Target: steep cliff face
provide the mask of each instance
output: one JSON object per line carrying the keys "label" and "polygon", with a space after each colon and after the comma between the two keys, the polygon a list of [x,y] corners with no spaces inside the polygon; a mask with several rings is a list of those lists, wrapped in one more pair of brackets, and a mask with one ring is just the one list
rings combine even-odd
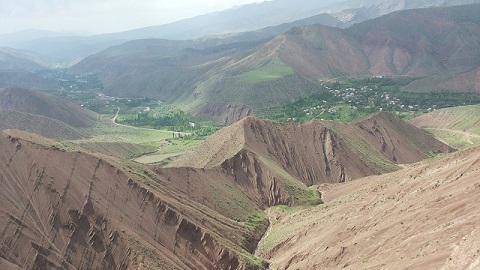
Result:
{"label": "steep cliff face", "polygon": [[357,122],[356,126],[361,130],[360,134],[374,147],[384,155],[391,161],[397,163],[411,163],[419,161],[427,157],[428,154],[445,153],[451,152],[454,150],[445,144],[435,139],[424,131],[408,123],[389,113],[379,113],[376,117]]}
{"label": "steep cliff face", "polygon": [[370,168],[361,158],[358,154],[353,152],[342,138],[330,127],[320,122],[313,122],[302,125],[289,124],[284,126],[280,126],[264,121],[251,119],[246,125],[247,147],[260,153],[265,156],[269,156],[283,168],[299,180],[307,185],[312,185],[327,182],[344,182],[368,174],[375,174],[374,168]]}
{"label": "steep cliff face", "polygon": [[244,247],[248,237],[246,229],[240,224],[190,199],[184,194],[161,184],[164,179],[145,170],[141,171],[120,167],[112,162],[80,152],[65,152],[52,145],[33,143],[15,136],[2,134],[0,138],[0,178],[2,185],[0,196],[2,202],[0,214],[0,255],[12,268],[17,267],[29,269],[188,269],[262,269],[264,265],[252,257]]}

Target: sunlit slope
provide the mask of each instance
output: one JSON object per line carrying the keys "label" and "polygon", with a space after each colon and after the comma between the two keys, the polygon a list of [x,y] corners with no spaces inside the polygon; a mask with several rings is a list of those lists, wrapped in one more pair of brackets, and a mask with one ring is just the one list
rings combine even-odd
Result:
{"label": "sunlit slope", "polygon": [[473,106],[467,106],[448,108],[435,111],[418,117],[412,120],[411,123],[418,127],[423,128],[435,135],[438,138],[457,148],[462,148],[471,147],[480,144],[480,105],[475,105]]}
{"label": "sunlit slope", "polygon": [[454,154],[446,158],[431,160],[391,174],[365,178],[342,185],[325,186],[320,189],[326,201],[325,205],[308,208],[273,208],[269,215],[274,224],[259,247],[258,254],[270,261],[272,269],[384,269],[476,269],[479,265],[478,254],[480,233],[476,225],[480,222],[479,202],[480,174],[480,148]]}
{"label": "sunlit slope", "polygon": [[[218,212],[211,207],[218,198],[204,193],[203,199],[209,198],[205,204],[181,188],[186,177],[171,171],[169,178],[140,165],[102,156],[86,153],[81,150],[69,151],[60,144],[33,134],[12,131],[7,134],[0,133],[0,177],[3,187],[0,192],[2,200],[1,225],[4,229],[0,239],[4,248],[0,251],[2,260],[12,267],[24,267],[29,264],[31,268],[56,269],[67,263],[71,268],[96,269],[132,269],[141,266],[146,269],[265,269],[264,262],[250,254],[262,233],[265,220],[259,213],[259,206],[242,193],[239,186],[222,177],[217,178],[217,186],[229,185],[231,191],[219,190],[215,196],[229,197],[233,206],[239,207],[238,201],[231,200],[233,194],[245,204],[240,205],[246,216],[238,216],[238,212],[227,211]],[[205,183],[208,179],[197,178],[197,181]]]}
{"label": "sunlit slope", "polygon": [[399,168],[394,164],[415,162],[426,158],[432,153],[442,153],[452,151],[449,147],[417,128],[388,113],[382,113],[351,124],[344,124],[326,121],[314,121],[303,124],[293,123],[279,124],[249,117],[221,130],[207,139],[204,143],[181,157],[170,166],[204,168],[224,167],[238,159],[240,163],[244,156],[253,157],[252,164],[270,163],[283,170],[299,181],[309,186],[324,183],[346,182],[364,176],[389,172]]}

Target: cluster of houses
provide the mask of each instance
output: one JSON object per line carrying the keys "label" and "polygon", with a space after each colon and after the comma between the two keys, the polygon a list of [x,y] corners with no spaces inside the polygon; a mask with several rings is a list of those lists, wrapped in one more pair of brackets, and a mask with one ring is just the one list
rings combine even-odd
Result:
{"label": "cluster of houses", "polygon": [[[420,110],[429,111],[437,110],[437,106],[433,105],[429,108],[425,108],[418,104],[412,104],[404,101],[393,93],[380,90],[378,86],[344,87],[337,87],[326,84],[322,84],[323,88],[327,90],[331,95],[342,101],[342,103],[349,104],[352,109],[363,108],[372,108],[379,111],[384,111],[384,110],[401,112],[416,111]],[[339,102],[323,100],[318,100],[315,105],[303,108],[301,108],[301,112],[307,116],[318,116],[326,113],[333,114],[337,113],[339,109]],[[295,121],[293,117],[292,117],[287,120]]]}

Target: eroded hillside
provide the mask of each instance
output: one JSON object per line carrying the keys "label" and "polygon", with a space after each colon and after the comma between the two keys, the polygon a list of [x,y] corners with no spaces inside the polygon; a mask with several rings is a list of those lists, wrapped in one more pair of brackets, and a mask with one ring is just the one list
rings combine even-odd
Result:
{"label": "eroded hillside", "polygon": [[284,124],[277,124],[267,121],[256,119],[252,117],[246,118],[212,136],[203,144],[175,162],[172,166],[179,167],[212,168],[220,166],[224,167],[245,155],[255,156],[258,163],[264,164],[268,168],[271,164],[270,171],[276,171],[300,181],[309,186],[327,182],[344,182],[364,176],[389,172],[399,168],[394,164],[405,163],[412,163],[426,158],[429,153],[443,153],[451,151],[451,148],[435,139],[421,130],[388,113],[381,113],[367,119],[351,124],[344,124],[326,121],[314,121],[303,124],[292,123]]}
{"label": "eroded hillside", "polygon": [[476,269],[480,266],[478,225],[480,221],[480,215],[477,205],[479,200],[480,178],[480,149],[476,148],[440,159],[430,160],[391,174],[365,178],[342,185],[327,185],[320,188],[326,201],[325,205],[304,209],[292,209],[285,211],[279,208],[271,210],[270,215],[273,226],[260,246],[258,254],[270,261],[273,269],[410,269]]}
{"label": "eroded hillside", "polygon": [[[270,224],[263,210],[280,205],[309,208],[322,203],[317,184],[347,182],[368,175],[380,174],[400,169],[395,163],[417,161],[427,157],[428,152],[450,152],[450,148],[392,115],[383,113],[349,125],[330,122],[293,123],[282,125],[249,117],[215,134],[196,150],[177,162],[176,167],[165,168],[146,166],[100,154],[96,154],[31,134],[13,130],[0,136],[0,170],[2,210],[0,251],[2,267],[36,269],[55,269],[59,267],[78,269],[261,269],[267,269],[268,263],[253,254]],[[330,200],[329,194],[320,189],[326,199]]]}
{"label": "eroded hillside", "polygon": [[13,269],[17,267],[32,269],[56,269],[60,267],[74,269],[183,269],[263,269],[262,262],[250,255],[247,249],[247,243],[256,243],[250,237],[251,232],[244,223],[232,220],[191,199],[179,190],[160,183],[167,180],[157,176],[146,168],[125,167],[111,160],[80,152],[68,152],[60,149],[55,142],[17,132],[11,132],[0,136],[1,182],[2,217],[0,225],[2,229],[0,252],[3,266]]}
{"label": "eroded hillside", "polygon": [[97,119],[96,113],[84,109],[72,102],[42,92],[18,88],[8,88],[6,89],[0,89],[0,110],[5,110],[16,111],[37,116],[41,116],[60,121],[73,127],[89,127],[94,125]]}

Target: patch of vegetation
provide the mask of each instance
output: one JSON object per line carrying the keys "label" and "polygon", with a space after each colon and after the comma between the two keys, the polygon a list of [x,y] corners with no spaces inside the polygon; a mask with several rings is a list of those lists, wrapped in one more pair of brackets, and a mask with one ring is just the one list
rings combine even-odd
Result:
{"label": "patch of vegetation", "polygon": [[200,144],[204,140],[196,139],[192,139],[188,137],[183,137],[185,138],[166,139],[163,144],[159,146],[158,150],[150,154],[142,156],[134,160],[140,163],[151,164],[166,163],[162,165],[167,165],[166,160],[173,158],[182,154]]}
{"label": "patch of vegetation", "polygon": [[268,227],[268,219],[265,213],[261,211],[259,211],[254,214],[247,217],[247,219],[244,223],[246,227],[253,231],[257,230],[259,226],[260,227],[265,227],[265,222],[267,227]]}
{"label": "patch of vegetation", "polygon": [[55,144],[54,147],[60,150],[67,152],[72,152],[79,151],[80,149],[78,145],[71,142],[59,142]]}
{"label": "patch of vegetation", "polygon": [[263,109],[256,112],[260,117],[280,122],[292,121],[303,122],[315,119],[331,120],[345,122],[350,122],[380,111],[387,111],[392,112],[405,119],[410,119],[421,114],[431,112],[441,108],[474,104],[480,104],[480,95],[472,93],[436,92],[426,93],[402,92],[401,87],[411,81],[411,79],[371,78],[362,80],[348,80],[343,82],[329,83],[321,83],[321,91],[313,95],[282,106]]}
{"label": "patch of vegetation", "polygon": [[315,186],[309,187],[305,185],[300,181],[296,179],[287,172],[277,164],[273,161],[266,158],[260,157],[261,161],[271,170],[284,179],[283,183],[286,190],[290,196],[293,200],[291,205],[317,205],[322,203],[321,196],[317,190]]}
{"label": "patch of vegetation", "polygon": [[280,205],[270,208],[271,211],[278,213],[282,215],[290,215],[303,210],[307,209],[312,206],[293,206],[293,207],[285,205]]}
{"label": "patch of vegetation", "polygon": [[117,119],[117,123],[139,127],[167,130],[180,133],[179,137],[187,136],[191,138],[202,139],[212,134],[222,127],[212,121],[211,121],[195,117],[178,109],[171,105],[157,104],[155,106],[137,107],[133,107],[126,111],[121,111]]}
{"label": "patch of vegetation", "polygon": [[480,145],[480,136],[474,133],[470,133],[454,130],[439,129],[435,129],[427,128],[426,130],[436,138],[437,138],[451,146],[457,149],[461,150]]}
{"label": "patch of vegetation", "polygon": [[93,128],[85,129],[84,132],[91,138],[71,141],[79,143],[86,142],[120,142],[127,143],[144,145],[148,146],[159,147],[165,139],[173,138],[172,132],[164,130],[145,129],[125,126],[120,126],[105,124],[100,124]]}
{"label": "patch of vegetation", "polygon": [[276,60],[256,69],[249,71],[240,75],[240,79],[246,82],[251,83],[255,83],[268,81],[275,80],[294,74],[294,70],[279,60]]}

